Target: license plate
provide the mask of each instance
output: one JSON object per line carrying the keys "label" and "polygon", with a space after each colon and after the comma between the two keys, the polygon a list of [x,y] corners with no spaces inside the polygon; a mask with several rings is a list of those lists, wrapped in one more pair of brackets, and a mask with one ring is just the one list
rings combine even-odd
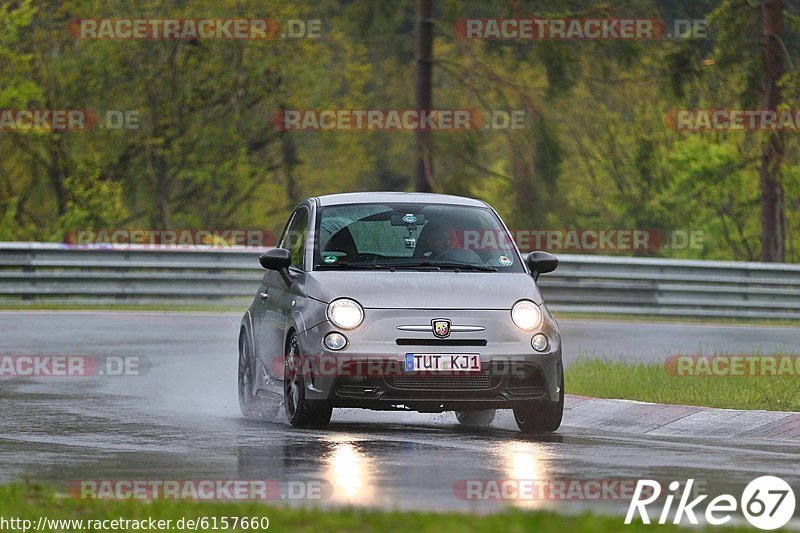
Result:
{"label": "license plate", "polygon": [[435,354],[412,353],[405,353],[405,370],[408,372],[481,372],[481,362],[479,354]]}

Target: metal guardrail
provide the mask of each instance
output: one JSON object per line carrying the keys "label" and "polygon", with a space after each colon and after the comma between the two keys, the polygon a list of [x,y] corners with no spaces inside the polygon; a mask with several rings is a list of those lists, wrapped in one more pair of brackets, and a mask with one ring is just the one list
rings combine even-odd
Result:
{"label": "metal guardrail", "polygon": [[[109,304],[152,304],[184,305],[216,303],[245,305],[254,295],[263,272],[257,261],[260,251],[251,249],[77,249],[58,244],[40,243],[0,243],[0,307],[57,303],[104,305]],[[800,265],[573,255],[559,255],[560,265],[556,272],[540,277],[540,286],[549,306],[555,311],[676,316],[800,319]]]}

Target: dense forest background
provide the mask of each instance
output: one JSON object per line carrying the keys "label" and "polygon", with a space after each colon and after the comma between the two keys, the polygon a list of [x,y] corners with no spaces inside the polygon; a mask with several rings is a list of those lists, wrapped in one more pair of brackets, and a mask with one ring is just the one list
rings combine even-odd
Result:
{"label": "dense forest background", "polygon": [[[55,109],[138,110],[139,129],[85,131],[0,131],[0,240],[61,241],[72,230],[91,228],[262,228],[278,231],[292,205],[305,196],[356,190],[414,190],[415,134],[403,131],[277,131],[269,120],[278,109],[405,109],[414,107],[416,0],[205,0],[193,1],[5,1],[0,8],[0,109]],[[652,251],[656,255],[714,259],[761,260],[759,168],[770,131],[676,131],[663,117],[673,109],[761,109],[763,97],[762,1],[756,0],[646,0],[590,1],[438,0],[434,2],[433,101],[435,109],[527,110],[524,130],[437,132],[433,135],[434,191],[479,197],[493,204],[511,227],[538,229],[566,228],[680,230],[704,232],[702,248]],[[529,17],[707,19],[708,38],[643,41],[501,41],[460,39],[452,28],[460,17]],[[152,18],[198,18],[217,17],[321,20],[321,38],[258,41],[180,40],[80,40],[66,30],[73,18]],[[781,160],[774,170],[783,192],[786,261],[800,262],[800,132],[783,132]],[[784,1],[785,72],[779,80],[782,108],[800,109],[800,5]]]}

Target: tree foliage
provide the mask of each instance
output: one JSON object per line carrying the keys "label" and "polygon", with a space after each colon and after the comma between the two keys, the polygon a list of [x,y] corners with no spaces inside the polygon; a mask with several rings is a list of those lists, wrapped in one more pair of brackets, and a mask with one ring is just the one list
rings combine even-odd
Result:
{"label": "tree foliage", "polygon": [[[0,109],[136,110],[139,129],[80,131],[0,131],[0,239],[61,239],[71,230],[89,228],[280,228],[291,205],[304,196],[351,190],[413,190],[415,141],[413,131],[277,131],[269,120],[280,109],[408,109],[414,105],[414,0],[285,0],[266,3],[254,0],[149,0],[133,4],[116,0],[21,0],[0,6]],[[434,179],[438,191],[480,197],[495,205],[512,227],[530,229],[593,228],[703,231],[703,249],[652,251],[656,254],[699,258],[759,260],[758,164],[764,132],[677,132],[664,118],[672,109],[759,109],[759,9],[753,0],[635,0],[600,4],[584,0],[528,2],[505,0],[437,0],[433,78],[436,108],[525,111],[524,129],[436,132],[433,139]],[[708,38],[646,41],[502,41],[461,39],[453,26],[462,17],[534,17],[706,18],[710,24]],[[73,18],[319,18],[323,31],[320,39],[229,40],[80,40],[66,30]],[[786,135],[781,175],[786,200],[787,260],[800,262],[800,152],[795,131]],[[787,74],[781,80],[784,108],[800,109],[800,13],[786,9]]]}

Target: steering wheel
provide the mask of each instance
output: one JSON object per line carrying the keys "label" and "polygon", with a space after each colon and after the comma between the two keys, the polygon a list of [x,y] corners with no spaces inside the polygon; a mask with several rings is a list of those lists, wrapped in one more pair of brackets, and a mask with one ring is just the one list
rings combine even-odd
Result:
{"label": "steering wheel", "polygon": [[436,256],[435,259],[445,261],[449,261],[470,264],[482,264],[483,262],[482,258],[475,251],[461,248],[453,248],[444,251]]}

